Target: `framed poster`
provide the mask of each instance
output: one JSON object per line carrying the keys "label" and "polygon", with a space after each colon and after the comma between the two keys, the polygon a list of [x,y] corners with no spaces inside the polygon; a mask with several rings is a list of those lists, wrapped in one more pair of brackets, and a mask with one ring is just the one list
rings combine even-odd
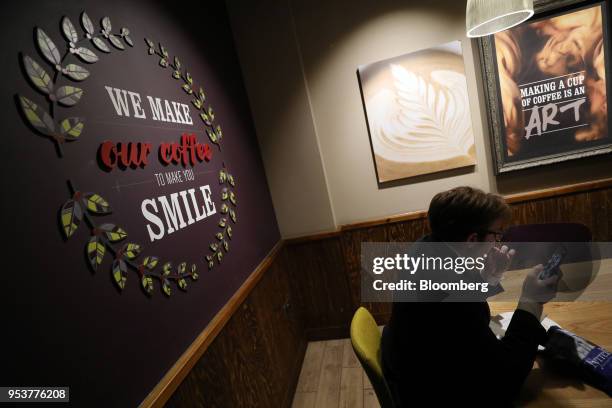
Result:
{"label": "framed poster", "polygon": [[612,138],[609,132],[610,118],[608,104],[610,89],[609,37],[610,5],[608,1],[536,0],[534,4],[536,13],[534,17],[523,24],[478,40],[479,44],[488,116],[496,174],[531,167],[612,152]]}
{"label": "framed poster", "polygon": [[461,44],[458,40],[449,43],[360,66],[357,71],[367,122],[378,182],[382,183],[400,179],[474,165],[476,158]]}

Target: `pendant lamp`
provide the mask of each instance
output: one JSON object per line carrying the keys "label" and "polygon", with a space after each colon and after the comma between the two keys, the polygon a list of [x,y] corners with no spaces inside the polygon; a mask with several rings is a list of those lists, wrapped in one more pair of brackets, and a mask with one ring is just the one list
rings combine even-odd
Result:
{"label": "pendant lamp", "polygon": [[466,11],[466,28],[467,36],[472,38],[486,36],[515,26],[530,18],[534,13],[533,0],[468,0]]}

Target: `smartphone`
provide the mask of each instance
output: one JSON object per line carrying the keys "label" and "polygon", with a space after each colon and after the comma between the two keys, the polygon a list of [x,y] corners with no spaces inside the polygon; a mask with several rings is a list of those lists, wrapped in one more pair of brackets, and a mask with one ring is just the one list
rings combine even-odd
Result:
{"label": "smartphone", "polygon": [[559,246],[545,264],[543,269],[539,275],[539,279],[541,280],[549,278],[557,273],[558,268],[561,263],[567,252],[566,248],[563,246]]}

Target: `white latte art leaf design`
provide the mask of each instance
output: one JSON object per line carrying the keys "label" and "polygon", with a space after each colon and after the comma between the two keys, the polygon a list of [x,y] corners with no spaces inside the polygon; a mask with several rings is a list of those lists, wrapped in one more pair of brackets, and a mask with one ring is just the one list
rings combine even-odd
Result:
{"label": "white latte art leaf design", "polygon": [[436,70],[431,72],[429,80],[399,65],[392,64],[391,71],[394,81],[394,90],[382,89],[375,94],[368,105],[375,108],[369,112],[373,134],[372,140],[376,153],[387,160],[399,162],[428,162],[446,160],[468,155],[469,150],[473,145],[473,141],[465,75],[449,70]]}

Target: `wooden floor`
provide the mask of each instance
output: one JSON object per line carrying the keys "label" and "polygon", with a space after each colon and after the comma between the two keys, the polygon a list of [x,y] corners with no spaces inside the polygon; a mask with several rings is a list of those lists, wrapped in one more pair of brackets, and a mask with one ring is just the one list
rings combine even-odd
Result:
{"label": "wooden floor", "polygon": [[379,408],[380,406],[370,383],[354,353],[349,338],[340,340],[309,342],[292,406],[296,408]]}

